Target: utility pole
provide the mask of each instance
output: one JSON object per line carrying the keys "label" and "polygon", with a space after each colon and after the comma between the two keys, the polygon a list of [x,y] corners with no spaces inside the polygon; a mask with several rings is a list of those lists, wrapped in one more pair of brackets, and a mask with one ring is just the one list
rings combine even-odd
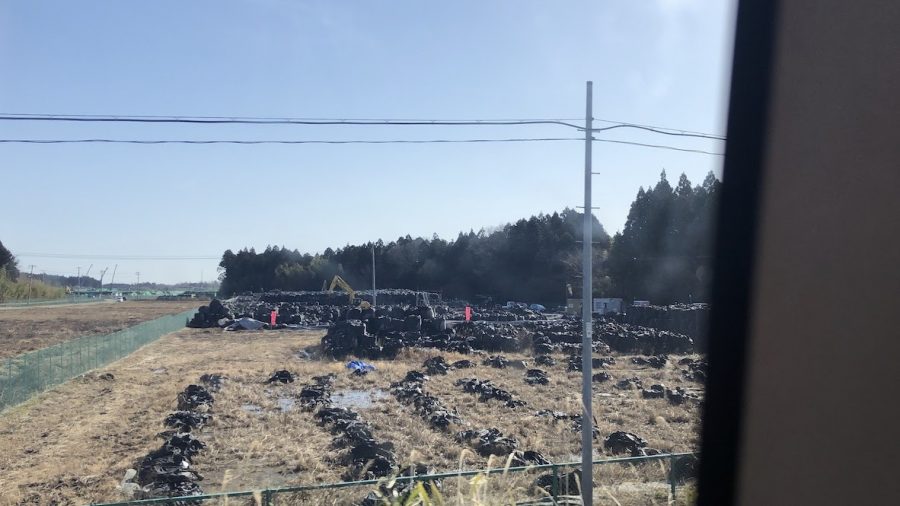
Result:
{"label": "utility pole", "polygon": [[582,349],[582,397],[583,407],[582,430],[582,463],[581,484],[583,505],[592,506],[593,415],[592,410],[592,197],[592,81],[587,81],[586,86],[585,148],[584,187],[584,215],[583,246],[583,293],[582,322],[583,326]]}
{"label": "utility pole", "polygon": [[81,285],[81,279],[80,270],[80,266],[77,266],[77,275],[76,290],[79,290]]}
{"label": "utility pole", "polygon": [[93,264],[90,264],[88,269],[87,270],[84,276],[89,278],[89,274],[92,268]]}
{"label": "utility pole", "polygon": [[103,292],[102,285],[105,274],[108,270],[108,266],[100,271],[100,279],[99,294],[100,298],[103,298]]}
{"label": "utility pole", "polygon": [[33,264],[28,267],[30,267],[29,280],[29,286],[28,293],[27,302],[30,303],[33,279],[33,271],[35,266]]}
{"label": "utility pole", "polygon": [[373,309],[376,305],[377,297],[376,285],[375,262],[375,245],[373,242],[372,249],[372,278],[373,300]]}
{"label": "utility pole", "polygon": [[136,276],[137,280],[136,287],[140,285],[140,272],[136,272]]}

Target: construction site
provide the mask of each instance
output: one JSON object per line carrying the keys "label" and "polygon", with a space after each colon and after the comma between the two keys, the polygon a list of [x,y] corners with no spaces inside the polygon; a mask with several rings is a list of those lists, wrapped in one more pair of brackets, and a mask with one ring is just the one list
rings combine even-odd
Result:
{"label": "construction site", "polygon": [[678,506],[883,504],[899,494],[888,428],[896,417],[883,389],[896,384],[900,160],[897,140],[900,2],[690,0],[518,2],[208,0],[136,2],[0,2],[0,392],[0,506]]}
{"label": "construction site", "polygon": [[[109,37],[87,46],[28,7],[16,14],[55,35],[32,40],[30,31],[18,34],[23,48],[54,46],[17,63],[23,69],[56,69],[80,60],[86,67],[47,77],[96,100],[28,101],[37,82],[22,84],[16,108],[0,110],[3,149],[11,153],[11,185],[29,189],[42,179],[50,191],[41,212],[58,218],[46,230],[14,219],[0,246],[0,505],[428,505],[695,504],[699,493],[701,415],[706,410],[713,237],[725,142],[718,105],[729,40],[727,7],[714,2],[701,9],[664,4],[638,8],[583,2],[582,8],[435,5],[436,15],[411,2],[389,21],[381,7],[237,3],[213,11],[185,5],[104,9],[103,30],[85,30],[84,38]],[[652,61],[637,67],[626,57],[617,68],[572,58],[616,27],[613,40],[657,41],[637,53]],[[668,98],[670,76],[645,76],[657,52],[694,60],[664,66],[683,80]],[[690,18],[692,45],[670,53],[682,17]],[[14,194],[1,211],[11,215],[31,206]],[[59,17],[76,21],[83,13],[59,7]],[[112,60],[92,69],[84,54]],[[169,47],[144,56],[149,41]],[[685,105],[668,113],[663,103]],[[591,75],[619,77],[585,82]],[[29,71],[11,73],[29,82]]]}
{"label": "construction site", "polygon": [[[489,504],[579,496],[580,476],[577,465],[582,427],[580,322],[577,316],[519,308],[444,305],[437,294],[400,290],[269,292],[213,301],[184,314],[183,329],[157,337],[122,358],[83,372],[0,413],[1,495],[8,505],[108,503],[162,497],[198,497],[178,504],[299,504],[406,504],[420,496]],[[596,504],[692,503],[706,365],[698,344],[704,337],[671,331],[691,318],[705,318],[705,305],[642,308],[632,313],[606,315],[593,321],[592,370],[594,459],[610,462],[593,466]],[[40,311],[49,318],[75,311],[99,329],[115,329],[114,315],[128,307],[129,323],[185,306],[161,301],[45,308]],[[4,309],[3,320],[25,319],[38,308]],[[10,389],[20,363],[7,359],[13,374],[0,383]],[[425,481],[394,481],[397,476],[427,476]],[[303,488],[332,483],[339,488]]]}

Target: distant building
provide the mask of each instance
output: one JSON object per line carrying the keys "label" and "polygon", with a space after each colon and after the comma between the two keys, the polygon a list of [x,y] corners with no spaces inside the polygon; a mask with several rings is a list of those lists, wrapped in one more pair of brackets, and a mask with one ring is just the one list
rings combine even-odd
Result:
{"label": "distant building", "polygon": [[[623,309],[623,299],[619,298],[594,298],[592,311],[593,313],[602,315],[614,313],[621,313]],[[568,298],[566,305],[566,312],[570,314],[580,314],[582,310],[582,299],[578,298]]]}
{"label": "distant building", "polygon": [[603,315],[613,313],[621,313],[623,306],[623,298],[593,298],[593,313]]}

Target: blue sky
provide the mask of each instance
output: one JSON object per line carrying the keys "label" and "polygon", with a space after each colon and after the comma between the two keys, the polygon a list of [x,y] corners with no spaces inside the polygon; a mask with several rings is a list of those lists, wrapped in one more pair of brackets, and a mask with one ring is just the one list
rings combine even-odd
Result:
{"label": "blue sky", "polygon": [[[256,116],[349,118],[583,118],[585,81],[594,80],[594,117],[716,133],[724,129],[733,27],[733,2],[721,0],[563,1],[346,1],[257,0],[253,1],[56,2],[3,2],[0,6],[0,113]],[[529,215],[582,205],[583,147],[579,142],[498,144],[185,146],[0,144],[0,240],[14,252],[98,255],[215,256],[227,248],[276,244],[308,251],[409,234],[453,238],[461,230],[488,228]],[[404,127],[79,124],[0,121],[0,138],[243,139],[409,139],[576,136],[580,133],[557,126],[481,127]],[[682,171],[696,184],[711,170],[720,173],[721,157],[595,142],[594,212],[611,233],[622,228],[637,188],[654,184],[663,168],[673,182]],[[217,260],[149,260],[22,257],[19,263],[52,274],[119,265],[118,281],[131,282],[139,270],[142,280],[168,282],[214,277]],[[602,137],[721,151],[722,144],[622,130]]]}

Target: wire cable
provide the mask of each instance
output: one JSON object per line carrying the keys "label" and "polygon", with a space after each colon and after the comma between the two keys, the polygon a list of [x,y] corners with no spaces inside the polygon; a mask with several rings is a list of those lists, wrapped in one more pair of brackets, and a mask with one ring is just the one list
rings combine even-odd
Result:
{"label": "wire cable", "polygon": [[543,142],[566,141],[581,141],[585,139],[574,137],[554,137],[552,138],[499,138],[493,139],[489,138],[481,139],[432,139],[422,140],[404,139],[382,140],[180,140],[146,140],[97,138],[93,139],[0,139],[0,143],[56,144],[87,143],[114,143],[137,144],[242,144],[246,145],[269,144],[420,144],[443,143],[485,143],[508,142]]}
{"label": "wire cable", "polygon": [[[396,126],[499,126],[522,125],[556,125],[565,126],[583,131],[585,127],[572,123],[577,119],[561,118],[489,119],[389,119],[355,118],[338,119],[332,118],[245,117],[207,116],[144,116],[90,115],[71,115],[16,113],[0,113],[0,121],[33,121],[88,122],[173,123],[198,124],[253,124],[276,125],[321,125]],[[725,140],[725,136],[687,130],[602,119],[596,119],[601,122],[613,123],[613,126],[596,129],[593,131],[603,131],[618,128],[634,128],[661,134],[721,140]]]}
{"label": "wire cable", "polygon": [[652,144],[628,141],[609,139],[604,139],[592,138],[593,141],[597,142],[601,142],[621,144],[652,148],[694,153],[716,156],[724,156],[724,153],[713,152],[697,149],[675,147],[673,146]]}
{"label": "wire cable", "polygon": [[62,118],[116,118],[127,119],[131,118],[150,119],[198,119],[221,120],[249,120],[272,121],[358,121],[381,122],[400,121],[423,122],[474,122],[497,121],[513,122],[526,121],[580,121],[584,118],[439,118],[362,118],[290,117],[268,116],[215,116],[193,115],[121,115],[99,114],[61,114],[0,112],[0,116],[7,116],[24,117],[21,119],[37,118],[41,119]]}
{"label": "wire cable", "polygon": [[[333,145],[348,144],[442,144],[465,143],[487,143],[585,141],[581,137],[557,137],[555,138],[515,138],[493,139],[449,139],[405,140],[401,139],[389,140],[184,140],[180,139],[174,140],[107,139],[103,138],[93,139],[0,139],[0,144],[119,144],[158,145],[167,144],[207,145],[220,144],[249,145],[278,144],[290,145],[303,144],[329,144]],[[593,141],[628,145],[718,156],[724,156],[724,153],[672,146],[611,139],[592,138]]]}
{"label": "wire cable", "polygon": [[[726,139],[723,135],[691,130],[655,125],[643,124],[625,121],[621,121],[599,118],[593,118],[593,121],[612,124],[625,125],[629,125],[670,131],[697,134],[712,137],[720,137]],[[564,122],[569,120],[563,119]]]}
{"label": "wire cable", "polygon": [[73,254],[51,253],[27,252],[23,252],[14,254],[19,257],[44,258],[73,259],[92,259],[115,260],[217,260],[221,259],[221,255],[122,255],[100,254],[95,255],[87,254]]}
{"label": "wire cable", "polygon": [[577,125],[562,121],[541,119],[525,120],[451,120],[359,119],[328,119],[274,118],[270,119],[256,118],[193,117],[85,116],[79,115],[0,115],[0,120],[9,121],[38,121],[140,123],[174,123],[197,124],[256,124],[279,125],[365,125],[424,126],[428,125],[445,126],[498,126],[521,125],[548,125],[553,124],[566,126],[574,128],[582,128]]}
{"label": "wire cable", "polygon": [[607,127],[597,128],[593,128],[591,132],[599,132],[612,130],[622,128],[632,128],[665,135],[676,136],[699,138],[724,141],[726,137],[707,134],[694,133],[683,131],[668,131],[657,129],[659,128],[633,124],[618,124]]}

